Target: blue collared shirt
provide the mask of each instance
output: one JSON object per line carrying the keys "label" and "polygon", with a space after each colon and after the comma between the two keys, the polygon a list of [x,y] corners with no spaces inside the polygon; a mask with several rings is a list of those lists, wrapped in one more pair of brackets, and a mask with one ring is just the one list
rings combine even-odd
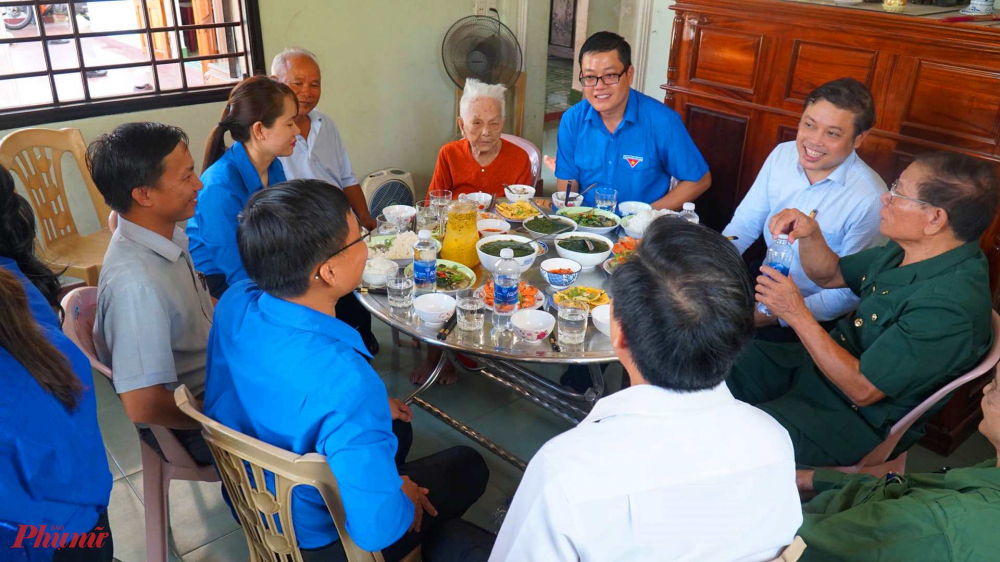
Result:
{"label": "blue collared shirt", "polygon": [[[252,195],[264,187],[259,176],[242,143],[236,142],[200,176],[205,188],[199,193],[195,215],[187,222],[186,233],[190,240],[190,253],[197,270],[207,275],[225,274],[228,286],[247,278],[239,253],[236,240],[238,216]],[[268,168],[268,181],[271,186],[287,180],[279,160],[275,159]]]}
{"label": "blue collared shirt", "polygon": [[[886,191],[885,181],[854,152],[823,181],[812,185],[800,164],[795,140],[778,145],[770,154],[751,188],[738,207],[731,222],[722,233],[727,236],[739,236],[733,243],[741,254],[762,234],[769,248],[773,238],[767,227],[772,216],[785,209],[794,208],[807,214],[817,209],[817,219],[827,244],[841,258],[885,242],[879,233],[881,197]],[[818,321],[833,320],[855,308],[860,299],[848,289],[821,289],[803,271],[798,253],[800,245],[797,241],[791,245],[795,256],[789,273],[805,298],[805,304]]]}
{"label": "blue collared shirt", "polygon": [[310,122],[310,130],[306,139],[299,135],[292,156],[279,158],[288,179],[317,179],[325,181],[342,189],[358,184],[345,146],[333,119],[314,108],[308,115]]}
{"label": "blue collared shirt", "polygon": [[[76,409],[71,412],[50,393],[42,388],[28,370],[5,349],[0,348],[0,370],[4,387],[0,394],[0,522],[4,528],[26,525],[62,527],[63,532],[76,533],[90,532],[109,503],[112,479],[97,419],[93,375],[88,359],[61,330],[59,322],[45,298],[23,274],[13,260],[0,257],[0,267],[19,278],[26,292],[35,321],[46,339],[65,357],[84,388]],[[5,533],[0,552],[10,552]]]}
{"label": "blue collared shirt", "polygon": [[[617,202],[632,201],[655,202],[670,191],[672,178],[682,181],[699,181],[710,169],[693,142],[678,113],[657,100],[631,89],[623,119],[613,134],[609,133],[600,116],[587,100],[579,102],[564,113],[560,123],[555,177],[559,179],[577,181],[582,189],[596,182],[599,187],[609,186],[617,189]],[[593,207],[596,188],[584,194],[584,205]]]}
{"label": "blue collared shirt", "polygon": [[[398,442],[393,434],[386,387],[365,359],[371,357],[357,331],[334,317],[266,294],[248,280],[230,287],[218,304],[210,337],[205,413],[221,423],[280,448],[300,454],[316,452],[325,455],[338,483],[347,518],[347,529],[353,540],[365,550],[379,551],[403,536],[412,521],[415,507],[401,490],[402,483],[393,460]],[[321,497],[313,487],[295,487],[292,509],[297,538],[303,548],[321,548],[338,539],[337,531]]]}

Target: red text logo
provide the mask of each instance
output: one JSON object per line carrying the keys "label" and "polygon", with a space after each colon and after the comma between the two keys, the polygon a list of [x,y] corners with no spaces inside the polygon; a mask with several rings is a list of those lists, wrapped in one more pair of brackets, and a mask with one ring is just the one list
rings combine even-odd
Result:
{"label": "red text logo", "polygon": [[[111,534],[107,531],[102,532],[104,527],[96,527],[94,532],[78,533],[62,532],[63,526],[53,527],[48,530],[46,525],[37,526],[33,525],[20,525],[17,536],[11,548],[24,548],[29,545],[35,548],[101,548],[104,542]],[[33,545],[30,539],[34,538]]]}

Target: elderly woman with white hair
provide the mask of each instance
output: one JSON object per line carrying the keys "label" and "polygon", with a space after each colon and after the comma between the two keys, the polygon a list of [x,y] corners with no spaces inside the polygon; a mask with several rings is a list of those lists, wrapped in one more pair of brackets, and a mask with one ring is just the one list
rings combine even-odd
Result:
{"label": "elderly woman with white hair", "polygon": [[450,190],[457,199],[458,194],[482,191],[500,197],[504,195],[503,184],[531,184],[531,166],[527,153],[522,149],[510,143],[503,142],[500,136],[504,125],[504,96],[507,89],[500,85],[490,85],[474,79],[467,79],[460,103],[458,122],[463,138],[446,144],[440,150],[429,190]]}

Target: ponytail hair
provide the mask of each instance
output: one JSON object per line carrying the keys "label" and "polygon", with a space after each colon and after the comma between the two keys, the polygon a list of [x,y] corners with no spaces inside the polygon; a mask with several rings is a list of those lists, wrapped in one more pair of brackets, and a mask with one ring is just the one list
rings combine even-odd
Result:
{"label": "ponytail hair", "polygon": [[0,256],[14,260],[21,271],[43,295],[52,307],[62,317],[62,310],[59,297],[61,290],[59,275],[48,268],[35,254],[36,223],[33,210],[29,202],[15,191],[14,179],[8,170],[0,164]]}
{"label": "ponytail hair", "polygon": [[202,174],[226,152],[225,133],[228,131],[234,140],[245,144],[251,139],[253,124],[260,122],[266,127],[271,127],[284,111],[284,99],[289,96],[298,108],[297,98],[293,91],[286,85],[263,75],[257,75],[242,81],[233,88],[219,122],[212,130],[207,141],[203,161]]}
{"label": "ponytail hair", "polygon": [[72,370],[69,361],[43,334],[38,323],[31,314],[26,293],[19,279],[0,267],[0,346],[25,368],[42,388],[52,395],[70,411],[76,409],[84,388],[80,380]]}

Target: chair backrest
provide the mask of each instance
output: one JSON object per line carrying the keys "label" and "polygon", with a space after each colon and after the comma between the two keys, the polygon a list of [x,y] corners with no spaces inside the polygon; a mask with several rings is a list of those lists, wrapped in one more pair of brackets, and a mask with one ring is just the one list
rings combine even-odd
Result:
{"label": "chair backrest", "polygon": [[501,134],[501,139],[511,143],[523,149],[528,155],[531,165],[531,169],[532,179],[531,184],[533,188],[536,185],[541,173],[541,154],[538,148],[531,142],[524,138],[508,134]]}
{"label": "chair backrest", "polygon": [[88,358],[92,367],[111,379],[113,371],[107,366],[98,360],[94,342],[93,329],[95,321],[98,298],[98,287],[82,287],[73,290],[64,297],[61,303],[65,313],[63,325],[63,331],[71,341],[75,343]]}
{"label": "chair backrest", "polygon": [[957,378],[947,385],[936,392],[905,416],[893,426],[887,439],[858,463],[857,467],[867,467],[882,464],[889,458],[903,436],[915,422],[936,404],[959,388],[982,376],[992,373],[994,368],[1000,360],[1000,316],[995,309],[992,313],[993,342],[990,350],[980,363],[967,373]]}
{"label": "chair backrest", "polygon": [[79,129],[70,128],[58,130],[38,128],[27,128],[10,133],[0,140],[0,164],[16,175],[27,191],[29,200],[36,214],[44,243],[48,245],[62,238],[79,235],[67,201],[62,166],[62,157],[67,151],[73,156],[84,180],[102,228],[108,228],[107,220],[109,209],[93,181],[86,164],[86,145]]}
{"label": "chair backrest", "polygon": [[[236,431],[208,417],[195,406],[190,392],[184,384],[175,389],[175,401],[182,412],[201,424],[202,432],[215,460],[225,487],[238,515],[252,553],[262,560],[301,561],[291,513],[292,491],[298,485],[309,485],[319,491],[331,515],[350,562],[385,562],[381,554],[365,551],[356,545],[346,531],[346,518],[337,483],[324,456],[317,453],[297,455]],[[273,474],[274,492],[270,491],[265,484],[265,471]],[[276,523],[281,520],[281,533]]]}

